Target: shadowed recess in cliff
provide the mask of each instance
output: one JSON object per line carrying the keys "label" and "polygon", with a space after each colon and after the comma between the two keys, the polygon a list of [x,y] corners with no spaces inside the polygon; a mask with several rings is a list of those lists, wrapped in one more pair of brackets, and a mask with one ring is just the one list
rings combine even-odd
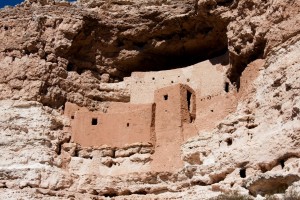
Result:
{"label": "shadowed recess in cliff", "polygon": [[143,32],[133,32],[134,35],[124,34],[125,31],[130,32],[130,28],[126,27],[118,27],[119,34],[113,35],[117,27],[108,26],[96,17],[86,16],[83,19],[83,26],[74,38],[71,46],[66,54],[57,53],[69,60],[68,71],[75,71],[80,74],[86,70],[91,70],[100,74],[107,73],[114,77],[122,78],[129,75],[134,71],[155,71],[185,67],[223,54],[228,50],[228,46],[226,32],[226,23],[221,25],[202,21],[199,17],[192,16],[183,18],[166,20],[161,26],[165,29],[160,32],[157,30],[150,31],[146,34]]}
{"label": "shadowed recess in cliff", "polygon": [[95,31],[97,31],[98,22],[96,19],[89,17],[83,17],[83,26],[74,38],[71,46],[68,52],[63,56],[68,59],[69,63],[67,67],[67,71],[76,71],[80,74],[84,71],[82,70],[88,69],[95,70],[96,62],[96,56],[97,48],[98,44],[96,42]]}
{"label": "shadowed recess in cliff", "polygon": [[[207,24],[200,21],[192,17],[180,21],[179,30],[171,31],[167,34],[162,34],[153,38],[150,33],[146,41],[130,41],[125,38],[119,38],[119,45],[125,55],[126,55],[126,50],[128,54],[133,53],[135,56],[124,56],[116,61],[116,67],[121,71],[127,72],[136,71],[155,71],[185,67],[223,54],[228,50],[227,46],[226,27],[214,26],[214,24]],[[175,27],[169,27],[170,31]],[[136,54],[133,52],[139,52]]]}
{"label": "shadowed recess in cliff", "polygon": [[240,86],[240,77],[243,72],[246,68],[248,64],[257,59],[260,59],[264,57],[264,52],[266,45],[266,39],[262,38],[256,42],[254,48],[246,54],[240,54],[240,50],[234,50],[238,52],[239,53],[231,53],[229,54],[231,67],[230,68],[227,75],[231,82],[236,83],[237,87],[238,90]]}

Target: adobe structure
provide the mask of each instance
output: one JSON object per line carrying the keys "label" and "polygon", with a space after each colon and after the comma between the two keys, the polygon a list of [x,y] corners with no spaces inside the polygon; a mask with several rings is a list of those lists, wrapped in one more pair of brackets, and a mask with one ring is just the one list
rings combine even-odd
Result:
{"label": "adobe structure", "polygon": [[142,72],[133,72],[130,77],[126,79],[130,86],[130,102],[136,104],[150,103],[154,101],[154,92],[158,89],[179,83],[187,85],[195,91],[197,109],[196,114],[195,124],[198,130],[210,130],[216,126],[218,122],[230,113],[236,110],[236,98],[235,91],[227,79],[225,74],[227,69],[228,56],[226,53],[225,55],[217,57],[211,60],[207,60],[188,67],[162,71]]}
{"label": "adobe structure", "polygon": [[[154,126],[155,104],[134,104],[128,105],[125,103],[115,103],[107,113],[99,112],[91,112],[77,107],[76,105],[68,103],[66,107],[67,112],[70,113],[71,119],[72,137],[75,142],[85,147],[106,145],[114,147],[121,147],[125,145],[139,142],[142,143],[153,143],[155,137],[154,132]],[[122,107],[122,110],[117,109]]]}
{"label": "adobe structure", "polygon": [[65,115],[71,119],[71,124],[72,140],[84,147],[98,147],[105,145],[115,148],[122,148],[131,144],[149,144],[153,146],[154,152],[151,157],[151,171],[173,171],[182,167],[183,163],[181,159],[180,149],[182,144],[188,139],[197,135],[198,131],[208,129],[214,126],[214,124],[235,109],[235,103],[234,95],[228,95],[230,92],[230,87],[224,78],[225,67],[221,65],[217,65],[207,61],[185,68],[155,72],[135,72],[128,78],[124,81],[130,84],[131,96],[130,103],[121,103],[117,102],[111,103],[109,108],[106,113],[97,111],[90,111],[86,108],[83,108],[71,103],[66,103],[65,108]]}

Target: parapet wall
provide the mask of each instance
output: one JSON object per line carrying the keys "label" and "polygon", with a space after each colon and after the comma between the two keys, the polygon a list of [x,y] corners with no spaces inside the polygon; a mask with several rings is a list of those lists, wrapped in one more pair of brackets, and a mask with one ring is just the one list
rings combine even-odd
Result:
{"label": "parapet wall", "polygon": [[68,102],[66,102],[64,111],[64,115],[68,117],[69,119],[73,120],[75,116],[75,113],[79,111],[88,111],[88,109],[84,107],[81,107],[75,104]]}
{"label": "parapet wall", "polygon": [[147,110],[152,106],[153,102],[149,104],[135,104],[129,103],[115,102],[111,102],[108,107],[107,112],[108,113],[116,113],[129,112],[136,111],[141,110],[139,111],[146,110]]}

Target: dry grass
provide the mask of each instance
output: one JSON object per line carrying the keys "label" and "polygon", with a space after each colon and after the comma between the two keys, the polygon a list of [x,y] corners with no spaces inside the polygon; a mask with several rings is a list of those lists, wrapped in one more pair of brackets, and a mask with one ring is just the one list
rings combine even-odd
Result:
{"label": "dry grass", "polygon": [[[300,194],[295,191],[291,190],[293,191],[291,191],[286,194],[284,194],[283,200],[300,200]],[[269,196],[266,196],[266,200],[281,200],[281,198],[279,198],[273,195]]]}
{"label": "dry grass", "polygon": [[254,198],[250,196],[246,195],[242,195],[235,191],[227,194],[222,194],[216,197],[209,199],[212,200],[253,200]]}

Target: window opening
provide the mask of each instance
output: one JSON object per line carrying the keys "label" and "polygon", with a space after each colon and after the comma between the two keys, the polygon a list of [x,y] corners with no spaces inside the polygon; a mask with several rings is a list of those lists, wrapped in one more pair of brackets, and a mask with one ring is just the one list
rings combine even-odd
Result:
{"label": "window opening", "polygon": [[225,83],[224,89],[227,94],[229,91],[229,84],[230,83],[226,82]]}
{"label": "window opening", "polygon": [[240,176],[241,178],[245,178],[246,176],[246,169],[240,169]]}
{"label": "window opening", "polygon": [[69,63],[67,66],[67,71],[73,71],[74,69],[74,68],[73,64]]}
{"label": "window opening", "polygon": [[98,122],[97,118],[92,118],[92,125],[97,125],[98,123]]}
{"label": "window opening", "polygon": [[188,109],[189,113],[191,110],[191,101],[192,93],[191,92],[187,90],[187,97]]}
{"label": "window opening", "polygon": [[164,95],[164,100],[168,100],[168,95]]}
{"label": "window opening", "polygon": [[224,141],[227,143],[227,147],[228,146],[232,145],[232,139],[230,138],[228,138]]}
{"label": "window opening", "polygon": [[280,163],[282,170],[285,166],[285,161],[284,160],[280,160]]}

